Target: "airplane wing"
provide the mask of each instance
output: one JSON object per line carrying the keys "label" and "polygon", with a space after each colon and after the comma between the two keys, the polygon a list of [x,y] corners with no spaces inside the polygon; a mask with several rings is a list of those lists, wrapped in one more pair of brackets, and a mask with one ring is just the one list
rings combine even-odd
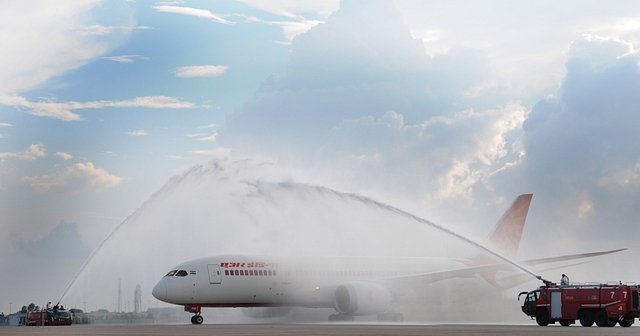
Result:
{"label": "airplane wing", "polygon": [[628,249],[626,248],[622,248],[620,249],[598,252],[585,253],[569,255],[560,256],[547,258],[535,259],[517,262],[523,266],[532,266],[562,261],[572,260],[593,257],[598,256],[615,253]]}
{"label": "airplane wing", "polygon": [[480,273],[493,272],[504,270],[513,270],[514,266],[507,264],[494,264],[490,265],[486,265],[445,271],[398,277],[382,280],[393,295],[404,295],[408,290],[427,286],[436,282],[448,279],[457,278],[476,278]]}
{"label": "airplane wing", "polygon": [[[500,271],[508,271],[519,270],[512,265],[505,263],[498,263],[444,271],[384,279],[382,281],[394,295],[402,295],[410,289],[424,287],[442,280],[457,278],[472,278],[480,276],[487,280],[487,273],[494,273]],[[532,266],[593,257],[619,252],[628,249],[626,248],[597,252],[576,254],[528,260],[517,263],[523,266]],[[578,264],[558,266],[559,267],[567,267]],[[532,275],[526,274],[525,280]]]}

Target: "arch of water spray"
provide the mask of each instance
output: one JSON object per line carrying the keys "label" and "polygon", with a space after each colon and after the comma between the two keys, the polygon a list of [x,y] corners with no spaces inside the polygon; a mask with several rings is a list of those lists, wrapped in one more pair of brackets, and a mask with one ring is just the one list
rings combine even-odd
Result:
{"label": "arch of water spray", "polygon": [[[72,291],[85,302],[88,295],[102,295],[123,276],[123,285],[135,281],[148,291],[168,268],[180,262],[206,255],[230,252],[272,254],[326,253],[347,255],[361,253],[382,255],[392,253],[400,255],[425,256],[444,245],[436,245],[449,236],[475,246],[534,276],[531,272],[470,239],[453,231],[394,207],[357,194],[344,193],[325,187],[283,181],[291,180],[273,165],[247,160],[235,160],[225,159],[194,167],[185,173],[171,179],[132,214],[119,224],[94,251],[75,275],[61,296],[60,302]],[[423,230],[416,223],[437,232]],[[431,237],[431,244],[423,243]],[[436,247],[428,250],[430,244]]]}

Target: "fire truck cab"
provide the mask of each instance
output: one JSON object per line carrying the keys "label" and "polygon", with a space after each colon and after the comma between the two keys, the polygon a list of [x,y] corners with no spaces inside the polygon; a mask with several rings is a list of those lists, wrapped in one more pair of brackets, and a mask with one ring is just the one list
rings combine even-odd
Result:
{"label": "fire truck cab", "polygon": [[589,327],[595,324],[601,327],[613,326],[617,323],[624,327],[630,327],[640,315],[639,303],[640,287],[634,283],[625,284],[610,282],[606,284],[594,283],[577,284],[561,287],[554,283],[546,282],[546,285],[529,292],[520,292],[518,300],[522,294],[526,294],[522,307],[522,311],[536,321],[538,325],[545,326],[558,322],[563,326],[568,326],[579,320],[582,326]]}

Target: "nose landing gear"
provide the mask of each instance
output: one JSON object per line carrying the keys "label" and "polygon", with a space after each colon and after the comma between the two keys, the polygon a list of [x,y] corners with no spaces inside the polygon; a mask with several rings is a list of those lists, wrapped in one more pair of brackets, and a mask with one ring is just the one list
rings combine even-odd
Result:
{"label": "nose landing gear", "polygon": [[195,306],[185,306],[185,311],[192,313],[196,314],[195,315],[191,317],[191,323],[194,324],[198,325],[203,323],[204,319],[201,315],[201,306],[197,305],[193,305]]}
{"label": "nose landing gear", "polygon": [[195,314],[197,315],[192,316],[191,321],[192,324],[196,324],[197,325],[202,324],[204,319],[203,318],[200,314],[200,313]]}

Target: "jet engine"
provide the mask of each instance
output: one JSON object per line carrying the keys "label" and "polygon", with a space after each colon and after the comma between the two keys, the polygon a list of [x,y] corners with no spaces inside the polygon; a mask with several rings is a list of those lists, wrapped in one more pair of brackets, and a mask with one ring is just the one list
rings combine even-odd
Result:
{"label": "jet engine", "polygon": [[344,315],[359,316],[380,314],[388,311],[391,305],[391,295],[388,289],[383,285],[376,283],[361,281],[352,281],[339,286],[335,292],[335,308],[337,312]]}

